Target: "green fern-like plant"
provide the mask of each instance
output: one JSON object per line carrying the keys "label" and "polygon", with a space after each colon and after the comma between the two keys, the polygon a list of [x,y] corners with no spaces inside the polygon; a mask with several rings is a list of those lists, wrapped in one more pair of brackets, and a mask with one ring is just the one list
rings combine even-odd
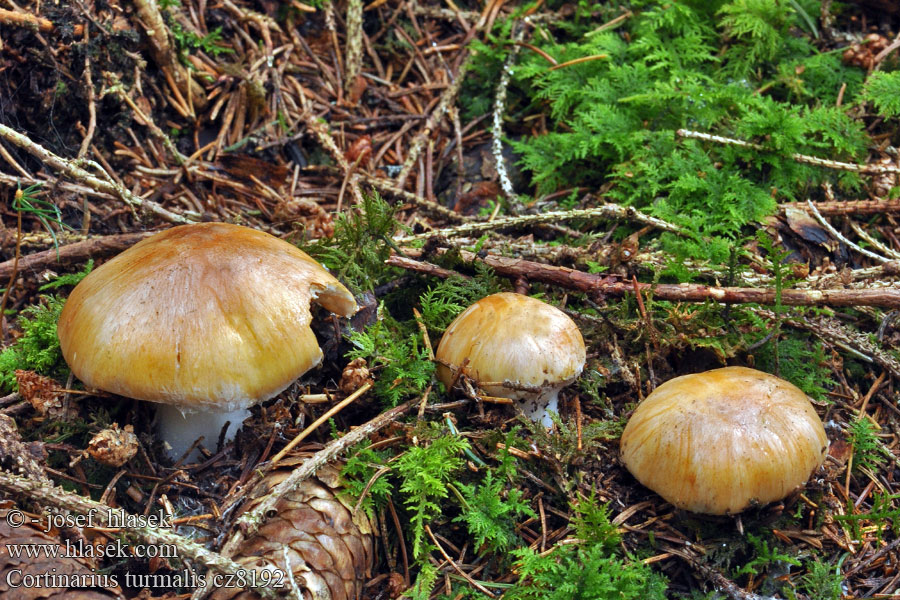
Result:
{"label": "green fern-like plant", "polygon": [[[794,161],[793,152],[851,161],[863,158],[868,139],[861,122],[822,98],[831,97],[846,80],[845,103],[859,100],[861,75],[843,66],[837,53],[818,53],[811,39],[814,33],[804,16],[818,12],[815,0],[788,2],[773,0],[692,1],[659,3],[641,0],[630,3],[636,12],[620,29],[568,40],[549,32],[535,37],[541,49],[559,63],[592,56],[591,60],[551,71],[543,57],[525,52],[515,70],[515,90],[549,118],[546,134],[510,140],[539,195],[579,186],[594,188],[611,186],[608,197],[640,208],[682,227],[685,233],[661,235],[663,247],[677,258],[707,259],[724,264],[732,247],[758,222],[775,210],[777,202],[803,198],[808,190],[826,181],[847,192],[861,187],[858,175],[832,172]],[[752,141],[764,150],[710,143],[676,136],[681,128]]]}
{"label": "green fern-like plant", "polygon": [[426,553],[423,541],[425,534],[425,526],[441,513],[442,509],[439,501],[446,498],[450,492],[449,484],[457,471],[463,465],[462,452],[470,447],[465,439],[455,435],[444,435],[434,439],[427,445],[411,447],[395,461],[395,469],[401,481],[399,489],[404,498],[404,503],[409,511],[412,530],[412,553],[414,558],[418,559]]}
{"label": "green fern-like plant", "polygon": [[865,99],[873,103],[880,114],[886,117],[895,117],[900,115],[900,71],[889,72],[875,71],[870,75],[866,81],[863,95]]}
{"label": "green fern-like plant", "polygon": [[492,269],[482,263],[475,263],[476,276],[472,278],[451,277],[428,289],[420,298],[423,320],[428,328],[440,333],[462,312],[469,306],[482,298],[500,291],[500,285]]}
{"label": "green fern-like plant", "polygon": [[740,568],[737,570],[736,575],[748,574],[757,575],[761,572],[767,569],[772,565],[779,562],[796,566],[801,566],[802,563],[795,557],[784,553],[775,546],[770,547],[768,541],[760,536],[748,532],[747,537],[754,550],[754,557]]}
{"label": "green fern-like plant", "polygon": [[466,502],[463,512],[453,522],[464,522],[477,547],[484,546],[489,552],[504,552],[518,544],[519,538],[515,532],[515,524],[521,516],[537,516],[524,499],[522,490],[508,487],[503,480],[494,476],[494,471],[488,470],[480,484],[457,484]]}
{"label": "green fern-like plant", "polygon": [[665,598],[666,582],[664,577],[655,573],[648,567],[630,556],[622,558],[617,555],[620,537],[610,520],[608,506],[600,504],[593,494],[588,497],[582,497],[571,507],[574,513],[573,524],[581,544],[558,546],[548,553],[538,553],[530,548],[515,549],[511,552],[517,558],[516,569],[520,579],[516,586],[504,594],[504,600],[619,600],[624,599],[661,600]]}
{"label": "green fern-like plant", "polygon": [[516,568],[521,578],[518,585],[504,594],[504,600],[619,600],[623,599],[664,600],[667,585],[664,578],[639,561],[611,556],[602,546],[589,544],[581,546],[560,546],[549,555],[542,555],[529,548],[512,551],[518,560]]}
{"label": "green fern-like plant", "polygon": [[366,441],[357,446],[350,454],[341,469],[341,477],[347,496],[355,501],[363,496],[364,490],[366,494],[362,501],[361,506],[372,519],[376,509],[382,508],[386,503],[393,489],[391,482],[387,477],[380,477],[370,484],[370,480],[374,477],[378,469],[386,463],[390,455],[388,451],[374,450],[370,448],[372,442]]}
{"label": "green fern-like plant", "polygon": [[808,572],[801,578],[798,588],[810,598],[818,600],[840,600],[843,595],[843,578],[839,569],[832,566],[816,558],[805,563]]}
{"label": "green fern-like plant", "polygon": [[435,368],[421,339],[421,332],[408,324],[401,324],[388,317],[384,317],[361,332],[353,332],[349,338],[354,347],[347,355],[348,359],[365,358],[373,371],[377,371],[374,392],[384,403],[394,406],[403,400],[422,393],[431,381]]}
{"label": "green fern-like plant", "polygon": [[869,419],[863,415],[854,419],[850,424],[848,430],[850,442],[853,448],[853,463],[855,468],[876,469],[887,460],[881,455],[879,442],[876,429]]}
{"label": "green fern-like plant", "polygon": [[82,270],[76,273],[69,273],[61,275],[49,282],[41,286],[38,290],[43,291],[52,290],[67,286],[74,286],[81,282],[93,269],[94,263],[93,259],[89,259]]}
{"label": "green fern-like plant", "polygon": [[389,256],[394,245],[391,239],[400,226],[395,218],[396,208],[384,200],[376,192],[363,195],[362,206],[338,215],[334,223],[334,235],[307,246],[305,250],[327,267],[356,293],[372,290],[375,286],[389,279],[394,270],[386,267],[384,263]]}

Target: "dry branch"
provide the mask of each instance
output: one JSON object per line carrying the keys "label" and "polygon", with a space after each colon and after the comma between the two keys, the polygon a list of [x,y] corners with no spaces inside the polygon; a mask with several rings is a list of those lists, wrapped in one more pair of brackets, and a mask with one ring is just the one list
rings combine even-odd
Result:
{"label": "dry branch", "polygon": [[645,214],[631,207],[627,207],[615,204],[605,204],[598,207],[565,211],[546,212],[541,214],[517,216],[497,219],[489,221],[470,222],[456,227],[440,229],[420,234],[395,238],[397,242],[402,243],[419,239],[427,239],[440,236],[447,237],[461,236],[497,230],[509,227],[522,227],[540,224],[553,223],[575,219],[583,219],[600,218],[622,220],[630,220],[649,225],[661,230],[676,233],[682,232],[681,228],[665,221]]}
{"label": "dry branch", "polygon": [[75,162],[58,156],[36,143],[26,136],[0,123],[0,137],[29,152],[54,169],[95,190],[116,196],[132,207],[144,209],[168,221],[183,224],[192,222],[190,219],[170,211],[153,201],[140,198],[121,185],[109,179],[103,179],[92,174],[80,167]]}
{"label": "dry branch", "polygon": [[[827,168],[869,174],[900,173],[900,167],[889,165],[862,165],[840,162],[791,152],[790,156],[794,161]],[[722,144],[742,147],[760,151],[771,151],[762,145],[736,139],[683,129],[678,129],[675,134],[682,137],[698,139]]]}
{"label": "dry branch", "polygon": [[191,107],[203,108],[206,103],[206,96],[202,87],[190,77],[189,71],[179,62],[170,39],[170,35],[155,0],[135,0],[135,4],[140,21],[149,40],[154,62],[175,84],[172,88],[173,93],[179,101],[187,99],[182,108],[187,110],[188,114],[192,114]]}
{"label": "dry branch", "polygon": [[[47,19],[27,13],[8,10],[0,8],[0,23],[10,25],[34,29],[47,34],[56,30],[56,25]],[[78,23],[72,29],[74,36],[79,37],[83,36],[84,26]]]}
{"label": "dry branch", "polygon": [[829,223],[823,217],[812,202],[808,200],[807,204],[812,215],[821,226],[835,238],[857,252],[880,263],[889,262],[889,259],[861,247],[846,238]]}
{"label": "dry branch", "polygon": [[[850,200],[846,201],[826,201],[813,203],[817,210],[823,215],[829,216],[848,215],[873,215],[900,212],[900,200]],[[807,206],[801,203],[779,203],[779,209],[783,211],[789,208],[795,208],[801,210],[806,210]]]}
{"label": "dry branch", "polygon": [[502,145],[502,118],[506,108],[507,89],[511,78],[512,69],[520,49],[520,43],[524,37],[525,27],[521,22],[514,26],[512,38],[513,46],[505,60],[495,92],[491,132],[492,137],[491,146],[497,172],[501,187],[513,206],[517,206],[519,202],[518,196],[514,191],[513,186],[506,169]]}
{"label": "dry branch", "polygon": [[[482,257],[467,251],[460,251],[462,258],[469,262],[479,261],[491,267],[498,273],[510,277],[542,282],[593,294],[619,297],[639,291],[650,294],[656,299],[679,302],[703,302],[709,300],[728,304],[743,303],[775,304],[777,291],[773,288],[752,288],[709,286],[698,284],[648,284],[618,281],[613,278],[526,260],[490,255]],[[874,289],[838,289],[816,290],[784,289],[781,293],[781,304],[796,306],[872,306],[900,309],[900,289],[891,287]],[[435,266],[400,256],[392,256],[385,263],[409,270],[437,274]]]}
{"label": "dry branch", "polygon": [[[141,240],[157,232],[149,231],[114,235],[99,237],[59,247],[58,249],[51,249],[19,257],[17,270],[21,272],[53,266],[83,262],[91,258],[98,258],[115,254],[130,247]],[[10,277],[14,269],[14,259],[0,263],[0,280],[4,280]]]}
{"label": "dry branch", "polygon": [[362,28],[363,6],[362,0],[349,0],[347,6],[346,20],[347,38],[345,60],[345,73],[344,88],[348,98],[351,94],[361,70],[362,60],[363,32]]}
{"label": "dry branch", "polygon": [[[0,490],[9,494],[24,496],[44,506],[85,515],[93,514],[95,522],[102,526],[129,524],[140,524],[142,520],[121,510],[64,490],[54,485],[24,478],[4,471],[0,471]],[[120,528],[146,543],[156,545],[177,547],[180,558],[189,558],[222,574],[234,574],[246,570],[242,566],[192,541],[169,530],[155,527],[138,525]],[[263,585],[254,589],[265,598],[277,598],[276,593]]]}

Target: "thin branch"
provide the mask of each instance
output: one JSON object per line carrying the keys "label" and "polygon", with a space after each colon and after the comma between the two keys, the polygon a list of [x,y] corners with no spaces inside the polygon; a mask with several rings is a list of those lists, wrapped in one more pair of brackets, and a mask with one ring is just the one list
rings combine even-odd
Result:
{"label": "thin branch", "polygon": [[808,200],[807,204],[813,216],[819,224],[829,232],[832,236],[857,252],[874,260],[881,263],[889,262],[889,259],[863,248],[859,246],[845,237],[826,221],[816,208],[812,202]]}
{"label": "thin branch", "polygon": [[[29,13],[8,10],[0,8],[0,23],[10,25],[34,29],[44,33],[55,32],[56,26],[52,22],[44,18],[33,15]],[[84,30],[84,25],[80,24],[73,25],[73,36],[80,37]]]}
{"label": "thin branch", "polygon": [[[900,212],[900,200],[849,200],[845,201],[832,201],[814,202],[816,208],[821,214],[830,216],[845,215],[870,215],[892,213],[896,213]],[[779,204],[779,209],[784,210],[791,208],[796,208],[805,210],[801,203],[792,202]]]}
{"label": "thin branch", "polygon": [[351,94],[361,70],[362,62],[363,31],[362,27],[363,15],[363,5],[362,0],[349,0],[347,5],[346,32],[347,39],[344,66],[345,71],[344,88],[347,97]]}
{"label": "thin branch", "polygon": [[496,169],[501,187],[513,207],[520,204],[518,196],[515,192],[511,181],[507,172],[503,156],[502,137],[502,118],[506,108],[507,89],[511,78],[512,69],[520,49],[526,26],[522,23],[515,23],[512,38],[513,46],[506,57],[495,93],[491,130],[492,140],[491,147]]}
{"label": "thin branch", "polygon": [[682,229],[678,226],[645,214],[631,207],[627,207],[615,204],[605,204],[598,207],[565,211],[556,211],[533,215],[516,216],[486,221],[472,222],[455,227],[440,229],[412,236],[394,238],[401,243],[413,240],[426,239],[439,236],[450,237],[468,235],[511,227],[518,227],[585,218],[600,218],[620,220],[631,220],[652,226],[661,230],[676,233],[683,233]]}
{"label": "thin branch", "polygon": [[455,223],[466,222],[471,219],[435,202],[429,200],[411,192],[401,189],[394,181],[378,177],[364,173],[358,173],[359,177],[364,181],[380,191],[397,197],[413,204],[429,213],[439,216]]}
{"label": "thin branch", "polygon": [[372,387],[372,383],[366,383],[336,405],[327,411],[307,427],[273,457],[270,462],[270,466],[273,466],[280,461],[283,457],[320,426],[339,412],[344,408],[355,401],[364,394]]}
{"label": "thin branch", "polygon": [[27,137],[4,125],[0,124],[0,137],[27,151],[54,169],[97,191],[109,193],[119,198],[130,206],[148,211],[168,221],[181,224],[192,223],[191,219],[170,211],[153,201],[140,198],[127,189],[109,179],[102,179],[77,166],[75,162],[58,156],[38,144]]}
{"label": "thin branch", "polygon": [[[111,507],[67,491],[52,484],[25,478],[0,470],[0,490],[9,494],[22,495],[44,506],[48,506],[64,511],[76,512],[83,515],[93,515],[95,522],[102,526],[114,526],[122,529],[148,544],[177,547],[180,557],[191,559],[222,574],[231,575],[244,572],[245,568],[231,560],[211,551],[192,541],[169,530],[140,524],[147,521],[143,518],[128,514],[123,510]],[[277,594],[267,587],[260,585],[254,588],[263,598],[276,598]]]}
{"label": "thin branch", "polygon": [[853,220],[850,220],[849,224],[856,234],[865,241],[881,252],[890,259],[895,260],[900,259],[900,253],[886,246],[874,238],[869,234]]}
{"label": "thin branch", "polygon": [[[790,157],[798,162],[834,169],[869,174],[900,173],[900,167],[881,165],[861,165],[850,163],[845,163],[791,152]],[[762,145],[736,139],[683,129],[678,129],[676,134],[682,137],[697,139],[721,144],[737,146],[762,151],[771,151]]]}
{"label": "thin branch", "polygon": [[[151,231],[106,236],[94,238],[48,250],[34,253],[21,257],[18,261],[18,272],[38,270],[52,265],[56,266],[82,262],[92,258],[98,258],[118,253],[157,232]],[[0,263],[0,279],[6,279],[16,270],[15,259]]]}
{"label": "thin branch", "polygon": [[[515,278],[523,277],[528,280],[545,282],[580,291],[608,296],[620,297],[640,291],[651,294],[655,299],[679,302],[703,302],[775,304],[776,289],[709,286],[698,284],[650,284],[619,281],[612,278],[571,269],[524,260],[493,255],[482,256],[466,251],[460,251],[461,257],[468,262],[480,261],[491,267],[499,274]],[[889,308],[900,308],[900,289],[894,288],[859,289],[841,289],[819,290],[784,289],[781,293],[781,302],[786,305],[799,306],[875,306]],[[427,265],[406,257],[392,256],[385,262],[389,265],[420,272],[435,274],[434,265]]]}

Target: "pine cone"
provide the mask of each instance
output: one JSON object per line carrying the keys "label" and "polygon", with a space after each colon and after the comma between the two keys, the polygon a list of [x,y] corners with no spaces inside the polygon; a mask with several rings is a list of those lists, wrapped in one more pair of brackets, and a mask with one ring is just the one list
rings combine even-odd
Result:
{"label": "pine cone", "polygon": [[[285,572],[285,548],[294,579],[304,600],[357,600],[361,595],[364,583],[370,576],[373,560],[373,544],[372,527],[363,511],[352,514],[353,505],[335,495],[340,491],[338,469],[326,466],[319,470],[317,477],[308,479],[274,506],[276,514],[265,522],[254,536],[245,541],[234,560],[247,568],[259,571],[276,569]],[[270,473],[252,492],[254,499],[242,508],[242,513],[252,509],[269,492],[290,474],[289,468]],[[260,597],[254,592],[221,588],[211,595],[211,600],[256,600]],[[289,575],[283,580],[290,590]]]}
{"label": "pine cone", "polygon": [[[50,536],[28,523],[13,528],[9,523],[20,523],[16,515],[20,515],[19,510],[9,519],[10,509],[0,509],[0,600],[124,600],[114,576],[102,575],[86,558],[70,558],[62,556],[65,548],[58,539]],[[43,548],[51,551],[54,546],[58,549],[58,556],[51,558],[45,555],[38,557],[30,557],[25,554],[28,549]],[[67,587],[67,583],[86,586],[80,589]],[[21,550],[21,556],[15,556],[15,549]],[[104,585],[114,586],[103,590]]]}

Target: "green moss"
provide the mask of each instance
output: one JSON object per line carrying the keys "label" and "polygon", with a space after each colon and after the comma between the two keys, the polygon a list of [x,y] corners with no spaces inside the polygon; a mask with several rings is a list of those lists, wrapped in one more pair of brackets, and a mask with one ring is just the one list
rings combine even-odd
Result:
{"label": "green moss", "polygon": [[17,389],[15,371],[19,369],[35,371],[44,375],[59,376],[68,371],[61,353],[57,336],[57,321],[66,300],[57,296],[43,296],[41,304],[24,308],[18,322],[23,334],[13,344],[0,352],[0,386],[7,392]]}

